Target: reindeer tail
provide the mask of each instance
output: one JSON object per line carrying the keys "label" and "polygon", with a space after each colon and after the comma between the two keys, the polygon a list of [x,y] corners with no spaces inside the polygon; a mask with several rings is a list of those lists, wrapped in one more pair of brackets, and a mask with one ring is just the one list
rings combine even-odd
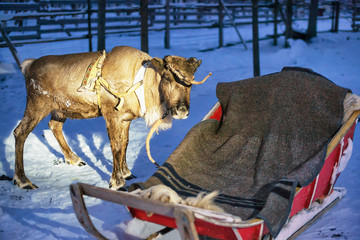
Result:
{"label": "reindeer tail", "polygon": [[32,59],[27,59],[22,62],[21,65],[21,71],[23,74],[24,76],[26,72],[29,67],[35,60],[36,59],[30,58]]}

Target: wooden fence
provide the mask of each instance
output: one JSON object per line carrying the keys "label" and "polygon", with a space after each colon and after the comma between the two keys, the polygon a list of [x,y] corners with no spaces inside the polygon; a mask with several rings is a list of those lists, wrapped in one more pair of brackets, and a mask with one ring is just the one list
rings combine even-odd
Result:
{"label": "wooden fence", "polygon": [[352,14],[352,25],[353,31],[359,31],[360,29],[360,0],[352,0],[353,11]]}
{"label": "wooden fence", "polygon": [[[174,0],[148,0],[144,1],[114,0],[106,0],[106,4],[102,7],[98,3],[105,3],[105,0],[46,0],[41,0],[36,3],[32,2],[0,2],[1,26],[7,34],[14,45],[39,42],[58,41],[85,38],[91,39],[93,35],[100,34],[99,39],[103,39],[103,34],[140,32],[146,28],[140,24],[148,23],[146,29],[150,31],[165,31],[165,48],[170,48],[170,41],[169,34],[171,29],[200,28],[219,28],[219,46],[223,45],[222,27],[236,26],[252,23],[252,3],[248,1],[241,2],[232,0],[223,1],[215,0],[182,1]],[[274,4],[266,0],[257,3],[258,13],[258,23],[270,23],[276,25],[284,20],[285,4]],[[141,21],[141,2],[148,2],[146,13],[142,11],[147,17],[148,21]],[[277,29],[275,25],[273,37],[275,42],[278,36]],[[102,8],[106,13],[106,19],[99,17]],[[0,47],[7,46],[3,37],[0,41]],[[89,41],[89,50],[92,50],[91,41]],[[334,25],[330,31],[337,31]],[[298,7],[309,8],[305,4]],[[336,10],[332,17],[336,16]]]}

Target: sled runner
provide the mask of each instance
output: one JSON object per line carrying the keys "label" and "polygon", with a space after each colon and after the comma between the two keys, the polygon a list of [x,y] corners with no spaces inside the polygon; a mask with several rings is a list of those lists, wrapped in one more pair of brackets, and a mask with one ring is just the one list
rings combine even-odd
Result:
{"label": "sled runner", "polygon": [[[133,217],[170,228],[177,228],[182,239],[199,239],[199,235],[219,239],[270,239],[275,236],[279,239],[291,239],[301,233],[308,225],[345,195],[347,190],[333,187],[339,175],[344,169],[351,155],[353,135],[360,111],[355,111],[341,127],[344,97],[349,90],[341,88],[319,75],[304,69],[285,69],[280,73],[266,75],[260,81],[256,78],[218,85],[217,94],[219,101],[205,117],[203,121],[193,127],[178,147],[163,165],[146,182],[130,185],[132,192],[118,192],[81,183],[73,184],[70,187],[74,209],[79,221],[87,232],[100,239],[106,239],[94,226],[86,209],[83,196],[88,196],[126,205]],[[178,204],[170,204],[140,197],[136,194],[140,191],[145,190],[162,183],[174,190],[182,197],[192,197],[203,191],[210,192],[219,189],[221,194],[214,201],[226,212],[219,212]],[[316,97],[319,103],[313,99],[306,99],[307,95]],[[313,148],[316,143],[315,150],[306,155],[306,151]],[[324,123],[317,114],[326,118]],[[299,158],[288,161],[289,156]],[[244,192],[238,191],[239,188],[248,189]],[[277,86],[281,86],[284,90],[279,91]],[[330,136],[324,139],[323,134]]]}

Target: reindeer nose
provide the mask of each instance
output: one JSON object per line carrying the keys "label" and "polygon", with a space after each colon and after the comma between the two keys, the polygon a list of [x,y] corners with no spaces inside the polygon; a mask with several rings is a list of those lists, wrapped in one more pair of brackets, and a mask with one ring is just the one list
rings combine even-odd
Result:
{"label": "reindeer nose", "polygon": [[188,112],[188,107],[185,106],[185,104],[183,104],[179,106],[177,110],[179,113],[185,114],[185,112],[188,116],[189,110]]}
{"label": "reindeer nose", "polygon": [[176,119],[184,119],[188,117],[189,113],[189,106],[185,105],[187,104],[182,103],[176,106],[176,107],[172,109],[172,116]]}

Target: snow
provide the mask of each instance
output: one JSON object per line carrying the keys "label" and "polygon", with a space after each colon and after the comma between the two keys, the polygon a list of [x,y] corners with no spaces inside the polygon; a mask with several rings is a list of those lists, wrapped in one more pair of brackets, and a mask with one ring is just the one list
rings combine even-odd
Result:
{"label": "snow", "polygon": [[320,205],[320,203],[314,202],[310,208],[309,209],[305,209],[301,211],[290,219],[288,223],[282,229],[278,235],[275,240],[280,239],[278,240],[287,239],[290,237],[300,229],[303,225],[303,223],[309,222],[314,218],[328,207],[330,208],[332,203],[336,201],[334,200],[340,199],[346,195],[346,189],[344,188],[336,188],[334,192],[326,198],[324,200]]}
{"label": "snow", "polygon": [[[64,133],[70,147],[88,164],[82,168],[65,164],[60,148],[47,125],[50,117],[46,117],[29,136],[25,144],[24,159],[26,175],[40,188],[34,191],[20,190],[8,181],[0,181],[0,239],[93,239],[80,225],[74,214],[69,192],[69,185],[76,182],[83,182],[101,187],[107,188],[112,170],[112,156],[104,120],[100,118],[85,120],[67,120],[64,126]],[[159,164],[163,163],[179,144],[191,127],[201,120],[216,102],[215,90],[217,82],[226,82],[249,78],[253,75],[251,49],[246,51],[241,44],[205,52],[200,50],[217,47],[218,42],[217,29],[175,30],[171,32],[171,49],[164,49],[163,42],[164,32],[151,32],[149,36],[150,55],[160,57],[167,55],[178,55],[186,57],[196,57],[204,61],[195,75],[197,80],[201,79],[210,72],[214,73],[205,84],[193,87],[191,95],[191,107],[189,119],[184,120],[175,120],[172,128],[153,137],[151,143],[152,156]],[[278,46],[273,46],[271,39],[260,42],[260,62],[262,75],[279,71],[285,66],[298,66],[310,68],[344,87],[350,88],[355,94],[360,94],[360,33],[343,31],[338,33],[321,33],[309,43],[299,40],[290,40],[291,48],[284,48],[284,38],[280,38]],[[360,231],[360,192],[359,185],[360,153],[358,148],[360,140],[359,129],[355,133],[352,157],[335,185],[348,189],[346,196],[307,230],[297,239],[357,239]],[[14,176],[14,138],[12,132],[22,118],[26,102],[26,93],[22,73],[14,67],[14,61],[9,50],[5,48],[0,48],[0,175]],[[160,227],[154,224],[144,223],[138,220],[132,220],[126,209],[122,206],[87,197],[86,202],[94,223],[105,236],[112,239],[122,238],[129,239],[143,238]],[[132,122],[127,157],[129,167],[138,178],[129,182],[144,181],[157,169],[146,157],[145,139],[149,130],[141,118]],[[21,60],[53,54],[64,54],[88,51],[88,45],[86,39],[60,42],[32,44],[16,47]],[[136,35],[123,35],[113,34],[106,37],[107,51],[118,45],[129,45],[140,49],[140,37]],[[240,41],[233,28],[226,28],[225,33],[225,43],[231,43]],[[241,26],[239,30],[245,40],[251,39],[251,26]],[[260,37],[272,32],[272,25],[260,25]],[[350,30],[350,23],[343,19],[340,23],[340,29]],[[177,231],[173,231],[162,239],[175,239],[179,237]],[[319,22],[319,29],[330,29],[330,22]]]}

